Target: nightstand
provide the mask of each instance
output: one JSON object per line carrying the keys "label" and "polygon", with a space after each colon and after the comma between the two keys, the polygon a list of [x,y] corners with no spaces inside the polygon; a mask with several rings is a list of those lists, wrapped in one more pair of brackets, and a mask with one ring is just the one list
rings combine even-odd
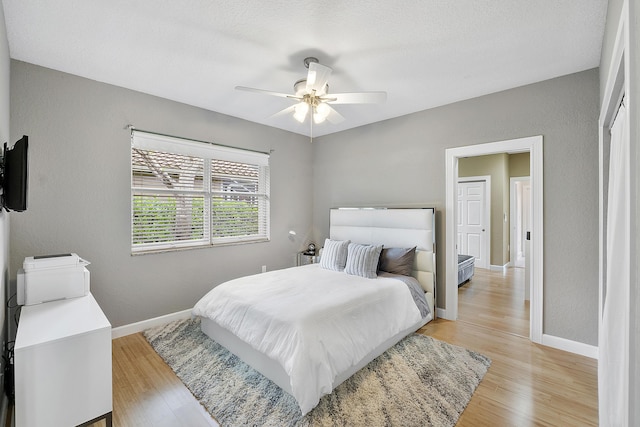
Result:
{"label": "nightstand", "polygon": [[299,266],[317,263],[321,260],[319,255],[308,255],[303,252],[299,252],[297,255],[297,264],[295,265]]}

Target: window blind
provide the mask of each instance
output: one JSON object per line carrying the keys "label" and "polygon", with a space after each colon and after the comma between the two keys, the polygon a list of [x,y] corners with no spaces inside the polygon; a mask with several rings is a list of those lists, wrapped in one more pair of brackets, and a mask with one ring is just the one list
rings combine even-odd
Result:
{"label": "window blind", "polygon": [[269,239],[269,176],[268,155],[261,153],[133,130],[132,135],[131,164],[132,217],[132,252],[137,253],[161,251],[193,247],[261,241]]}

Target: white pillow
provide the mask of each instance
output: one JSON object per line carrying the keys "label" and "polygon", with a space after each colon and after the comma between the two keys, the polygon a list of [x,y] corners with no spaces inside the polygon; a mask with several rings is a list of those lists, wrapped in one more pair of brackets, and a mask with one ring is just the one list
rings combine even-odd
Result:
{"label": "white pillow", "polygon": [[322,254],[320,260],[320,267],[325,269],[337,271],[342,271],[344,270],[347,258],[347,249],[350,242],[349,240],[345,241],[326,239],[322,250]]}
{"label": "white pillow", "polygon": [[346,262],[345,271],[347,274],[359,276],[372,279],[377,277],[377,271],[380,254],[382,249],[382,245],[376,246],[351,243],[348,246],[348,253]]}

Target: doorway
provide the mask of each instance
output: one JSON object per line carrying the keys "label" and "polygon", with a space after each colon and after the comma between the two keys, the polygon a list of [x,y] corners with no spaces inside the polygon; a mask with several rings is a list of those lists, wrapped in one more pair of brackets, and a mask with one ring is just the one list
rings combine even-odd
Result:
{"label": "doorway", "polygon": [[533,342],[541,343],[542,337],[543,289],[542,285],[543,267],[543,169],[542,148],[543,140],[542,136],[537,136],[455,148],[446,150],[446,246],[445,254],[446,274],[446,309],[439,312],[440,316],[450,320],[456,320],[458,316],[457,255],[456,245],[457,241],[458,181],[458,158],[504,153],[513,153],[530,152],[531,205],[530,209],[531,231],[531,267],[529,271],[531,287],[530,318],[529,336]]}

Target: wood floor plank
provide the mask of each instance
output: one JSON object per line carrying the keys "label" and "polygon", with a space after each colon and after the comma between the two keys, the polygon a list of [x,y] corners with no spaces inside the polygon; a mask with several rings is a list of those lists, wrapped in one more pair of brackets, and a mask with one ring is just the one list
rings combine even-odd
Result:
{"label": "wood floor plank", "polygon": [[[473,279],[459,290],[459,320],[455,322],[439,319],[426,325],[419,332],[484,354],[492,359],[492,364],[459,420],[458,426],[594,426],[598,424],[597,401],[597,362],[592,359],[531,343],[528,337],[529,306],[524,301],[523,272],[512,268],[506,274],[477,269]],[[218,425],[150,346],[140,333],[113,340],[113,352],[114,426],[214,426]]]}
{"label": "wood floor plank", "polygon": [[113,412],[114,426],[183,426],[187,427],[210,426],[218,426],[217,422],[212,418],[160,357],[155,352],[141,334],[134,334],[113,340],[113,387],[114,391]]}

